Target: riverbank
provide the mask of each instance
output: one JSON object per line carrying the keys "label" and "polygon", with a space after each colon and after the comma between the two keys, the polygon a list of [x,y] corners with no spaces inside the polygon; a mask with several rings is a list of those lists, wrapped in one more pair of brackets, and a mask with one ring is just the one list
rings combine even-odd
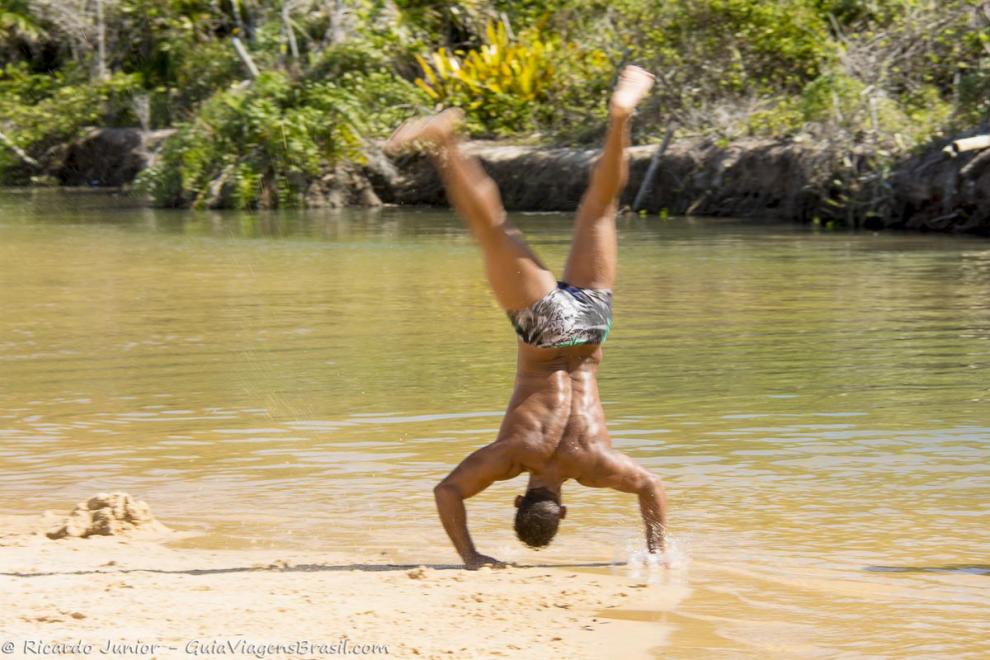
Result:
{"label": "riverbank", "polygon": [[[833,224],[871,229],[901,229],[990,234],[990,150],[948,155],[947,150],[953,141],[946,139],[890,165],[879,165],[865,146],[849,152],[806,136],[788,140],[745,139],[722,145],[711,139],[673,141],[666,150],[655,145],[631,147],[629,180],[619,204],[631,210],[656,215],[776,218],[806,223]],[[474,143],[467,145],[498,184],[506,207],[513,211],[572,211],[579,202],[598,151],[590,150]],[[380,178],[376,188],[383,200],[404,204],[443,204],[445,199],[440,181],[431,166],[420,157],[398,161],[398,176]]]}
{"label": "riverbank", "polygon": [[[682,590],[629,578],[621,567],[617,571],[585,565],[525,567],[469,572],[445,563],[423,566],[402,556],[348,557],[332,553],[200,549],[167,545],[183,535],[162,535],[155,538],[97,537],[50,540],[44,536],[45,522],[38,516],[0,516],[0,607],[5,613],[4,642],[14,644],[14,658],[54,649],[75,649],[78,654],[164,658],[222,654],[233,644],[245,655],[269,646],[260,657],[307,657],[354,653],[360,647],[369,656],[445,658],[450,657],[650,657],[651,649],[663,644],[667,628],[658,619],[683,596]],[[646,623],[607,617],[610,611],[647,610],[657,613]]]}
{"label": "riverbank", "polygon": [[[937,141],[924,150],[879,164],[866,147],[851,150],[802,136],[786,140],[747,139],[725,144],[702,138],[672,141],[653,165],[658,145],[630,147],[630,179],[620,202],[625,207],[648,214],[772,218],[807,223],[833,224],[871,229],[893,229],[990,234],[990,150],[976,150],[955,155],[946,151],[952,140]],[[529,146],[479,141],[468,143],[466,149],[479,158],[498,185],[507,209],[520,211],[572,211],[579,202],[598,149]],[[446,199],[439,178],[425,157],[412,156],[390,161],[373,145],[365,165],[338,168],[308,183],[303,201],[309,207],[377,206],[383,204],[446,206]],[[144,132],[128,129],[96,129],[68,149],[65,164],[52,175],[62,185],[124,186],[151,163],[168,132]],[[231,205],[232,182],[217,180],[205,205],[213,209]]]}

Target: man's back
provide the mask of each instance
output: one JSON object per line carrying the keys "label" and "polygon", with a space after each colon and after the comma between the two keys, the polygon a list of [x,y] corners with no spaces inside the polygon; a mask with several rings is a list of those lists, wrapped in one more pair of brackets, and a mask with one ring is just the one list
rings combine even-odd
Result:
{"label": "man's back", "polygon": [[534,348],[520,342],[515,387],[496,442],[510,443],[510,451],[521,469],[537,475],[551,470],[556,478],[577,479],[590,468],[596,451],[610,447],[597,385],[597,372],[602,356],[601,346],[579,346],[556,349]]}

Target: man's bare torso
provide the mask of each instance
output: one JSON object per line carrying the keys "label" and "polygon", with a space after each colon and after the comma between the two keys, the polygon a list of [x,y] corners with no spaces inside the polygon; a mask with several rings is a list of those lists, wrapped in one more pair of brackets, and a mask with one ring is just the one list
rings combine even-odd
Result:
{"label": "man's bare torso", "polygon": [[[530,473],[526,491],[550,493],[557,503],[560,519],[566,512],[560,501],[562,484],[570,478],[587,487],[603,487],[637,495],[646,528],[648,549],[652,552],[662,549],[666,503],[660,482],[628,457],[612,449],[599,396],[596,377],[602,355],[600,345],[541,350],[519,342],[515,387],[498,435],[494,442],[478,449],[462,461],[434,490],[439,513],[445,529],[468,568],[499,564],[497,560],[477,552],[468,532],[464,500],[482,491],[494,482],[514,478],[524,471]],[[517,496],[516,506],[521,508],[524,497]]]}
{"label": "man's bare torso", "polygon": [[559,349],[534,348],[519,342],[515,387],[495,443],[505,443],[513,460],[513,476],[525,471],[536,481],[562,482],[569,479],[594,481],[594,468],[601,451],[611,446],[607,431],[596,378],[602,355],[601,346],[582,346]]}

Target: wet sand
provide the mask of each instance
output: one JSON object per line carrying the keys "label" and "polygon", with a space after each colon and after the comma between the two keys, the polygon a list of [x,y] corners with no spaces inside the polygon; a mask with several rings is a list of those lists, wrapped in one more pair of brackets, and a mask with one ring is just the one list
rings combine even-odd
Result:
{"label": "wet sand", "polygon": [[[334,654],[330,647],[385,645],[390,657],[567,657],[571,658],[652,657],[664,644],[668,629],[657,617],[665,606],[672,607],[681,597],[680,589],[631,578],[626,571],[585,565],[525,567],[469,572],[451,565],[419,566],[394,562],[390,556],[347,557],[324,553],[265,550],[209,550],[171,547],[164,542],[179,535],[145,538],[97,537],[51,540],[45,537],[46,520],[32,516],[0,516],[0,611],[5,612],[2,641],[15,643],[14,658],[36,654],[43,644],[91,645],[89,655],[167,658],[218,655],[231,643],[246,651],[270,644],[283,644],[265,657],[314,657]],[[326,646],[304,649],[299,642]],[[650,612],[644,621],[635,612]]]}

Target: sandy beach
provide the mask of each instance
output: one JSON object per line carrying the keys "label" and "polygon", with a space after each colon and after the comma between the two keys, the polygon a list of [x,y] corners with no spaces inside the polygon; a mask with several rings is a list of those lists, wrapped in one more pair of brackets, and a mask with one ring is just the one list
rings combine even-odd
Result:
{"label": "sandy beach", "polygon": [[650,657],[664,641],[666,629],[661,621],[633,621],[610,618],[609,611],[656,610],[664,601],[674,604],[676,590],[630,577],[626,570],[587,565],[524,567],[468,572],[452,565],[419,566],[399,563],[387,556],[356,558],[313,553],[242,550],[209,550],[169,547],[166,541],[182,536],[176,533],[147,538],[138,536],[49,539],[43,534],[50,523],[40,516],[7,516],[0,519],[5,531],[0,538],[0,611],[5,612],[1,643],[10,656],[62,655],[118,657],[317,657],[337,655],[387,655],[391,657],[567,657],[571,658]]}

